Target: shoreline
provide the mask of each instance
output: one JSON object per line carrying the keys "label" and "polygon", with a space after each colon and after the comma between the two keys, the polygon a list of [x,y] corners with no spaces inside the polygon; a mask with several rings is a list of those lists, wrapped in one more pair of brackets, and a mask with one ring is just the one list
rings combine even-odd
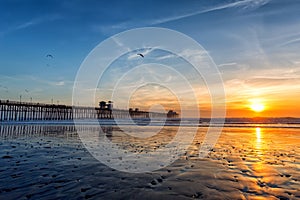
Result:
{"label": "shoreline", "polygon": [[44,121],[46,120],[40,121],[1,121],[0,126],[11,125],[30,125],[43,126],[50,125],[65,126],[63,125],[70,126],[80,125],[89,126],[99,126],[97,125],[106,126],[138,126],[142,127],[153,126],[171,126],[194,127],[216,127],[239,128],[291,128],[300,129],[300,123],[274,123],[276,122],[270,123],[264,123],[258,122],[260,123],[246,122],[232,122],[218,123],[200,122],[196,119],[192,120],[188,119],[176,120],[169,120],[165,121],[165,119],[154,119],[152,122],[144,119],[136,119],[132,120],[124,119],[118,119],[117,122],[113,119],[104,119],[96,120],[85,119],[81,120],[54,120]]}

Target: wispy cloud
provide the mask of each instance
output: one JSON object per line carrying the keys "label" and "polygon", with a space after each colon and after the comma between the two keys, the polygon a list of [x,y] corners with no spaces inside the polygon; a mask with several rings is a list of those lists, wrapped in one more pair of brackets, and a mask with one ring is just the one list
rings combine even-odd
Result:
{"label": "wispy cloud", "polygon": [[55,85],[58,86],[64,86],[65,84],[65,82],[63,81],[58,81],[60,82],[56,82]]}
{"label": "wispy cloud", "polygon": [[169,22],[178,20],[197,15],[215,11],[226,9],[240,7],[238,8],[247,9],[256,9],[268,3],[271,0],[242,0],[238,1],[217,6],[205,9],[198,10],[194,12],[185,14],[179,15],[174,16],[155,20],[151,23],[151,25],[155,25]]}
{"label": "wispy cloud", "polygon": [[4,35],[12,32],[24,29],[41,24],[45,22],[53,21],[61,18],[61,16],[57,14],[52,14],[54,15],[49,15],[37,18],[34,18],[30,20],[19,24],[20,25],[13,26],[4,31],[0,32],[0,35]]}
{"label": "wispy cloud", "polygon": [[156,60],[160,60],[169,59],[176,58],[179,56],[172,54],[167,55],[161,56],[156,58]]}
{"label": "wispy cloud", "polygon": [[300,42],[300,38],[296,38],[285,42],[281,44],[281,46],[285,46],[290,45],[295,43],[299,43]]}
{"label": "wispy cloud", "polygon": [[92,31],[99,32],[105,35],[113,35],[121,31],[127,30],[128,28],[133,27],[134,27],[134,24],[130,21],[126,21],[122,22],[114,24],[107,24],[105,25],[101,24],[101,25],[97,23],[98,24],[92,24],[91,27]]}
{"label": "wispy cloud", "polygon": [[282,84],[289,85],[291,82],[296,83],[294,82],[299,82],[297,78],[276,78],[262,77],[260,78],[253,78],[245,80],[245,83],[253,87],[271,86],[273,87],[275,86],[284,85]]}
{"label": "wispy cloud", "polygon": [[[285,99],[287,95],[296,95],[300,87],[299,74],[294,73],[299,69],[290,70],[282,69],[262,69],[257,71],[256,70],[256,74],[251,74],[251,72],[244,76],[229,80],[224,82],[224,85],[226,90],[227,102],[241,100],[245,101],[247,99],[257,97],[264,97],[269,100],[273,98]],[[262,75],[256,75],[260,73]]]}
{"label": "wispy cloud", "polygon": [[[69,85],[73,84],[73,81],[65,80],[61,81],[49,80],[42,79],[38,77],[30,75],[18,75],[12,76],[0,75],[0,77],[2,81],[2,83],[6,83],[7,82],[24,85],[24,87],[26,87],[26,85],[36,84],[41,85],[47,86],[45,85],[52,86],[64,86],[68,84]],[[24,84],[25,82],[26,84]]]}
{"label": "wispy cloud", "polygon": [[223,67],[237,65],[237,63],[233,62],[229,62],[231,63],[224,63],[217,66],[219,67]]}
{"label": "wispy cloud", "polygon": [[141,21],[135,21],[137,20],[131,21],[125,21],[111,25],[112,24],[105,25],[101,24],[103,25],[95,24],[90,27],[93,31],[100,32],[105,35],[112,35],[121,31],[128,30],[128,29],[136,27],[151,26],[160,24],[174,21],[186,18],[215,11],[227,9],[232,8],[241,8],[242,10],[255,9],[256,9],[270,2],[272,0],[239,0],[234,2],[215,6],[209,8],[205,8],[198,10],[194,12],[190,12],[182,14],[176,14],[175,16],[171,16],[158,19]]}

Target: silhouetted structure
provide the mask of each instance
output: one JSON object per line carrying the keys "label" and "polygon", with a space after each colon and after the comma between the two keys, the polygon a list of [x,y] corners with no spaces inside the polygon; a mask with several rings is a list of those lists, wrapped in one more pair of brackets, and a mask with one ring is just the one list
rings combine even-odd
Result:
{"label": "silhouetted structure", "polygon": [[100,109],[104,110],[106,107],[106,102],[104,101],[100,101],[102,102],[99,102]]}
{"label": "silhouetted structure", "polygon": [[99,106],[101,110],[112,110],[113,108],[113,102],[112,101],[108,101],[108,103],[104,102],[106,101],[101,101],[100,103],[99,101]]}
{"label": "silhouetted structure", "polygon": [[140,111],[137,107],[135,110],[131,109],[127,110],[117,109],[113,109],[113,102],[109,101],[107,103],[103,101],[99,102],[99,107],[97,108],[93,107],[75,106],[49,104],[33,103],[12,101],[4,100],[6,101],[0,100],[0,121],[20,121],[43,120],[62,120],[85,119],[102,119],[125,118],[165,118],[166,116],[171,118],[178,117],[177,113],[172,111],[172,114],[160,113],[156,112],[152,112]]}
{"label": "silhouetted structure", "polygon": [[169,110],[167,114],[167,118],[178,118],[179,114],[172,110]]}

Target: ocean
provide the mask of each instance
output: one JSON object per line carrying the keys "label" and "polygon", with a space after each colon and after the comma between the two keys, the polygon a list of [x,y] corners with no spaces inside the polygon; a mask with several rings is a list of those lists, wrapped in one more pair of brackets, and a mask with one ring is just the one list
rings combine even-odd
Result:
{"label": "ocean", "polygon": [[[221,119],[214,120],[212,125],[210,119],[154,120],[150,122],[146,120],[139,120],[133,121],[123,120],[119,121],[119,127],[113,120],[101,120],[100,124],[95,120],[80,120],[74,125],[73,121],[13,122],[1,122],[0,127],[0,199],[109,199],[210,199],[300,199],[300,120],[296,118],[235,118],[226,120],[224,126]],[[175,138],[180,128],[185,135],[193,135],[192,142],[188,146],[187,151],[182,153],[170,164],[149,172],[131,173],[117,170],[109,162],[115,162],[113,158],[109,159],[107,154],[105,162],[100,162],[88,150],[78,132],[79,127],[89,138],[90,134],[108,138],[108,141],[131,154],[142,155],[160,151],[154,156],[164,156],[160,154],[169,148],[168,144]],[[207,135],[208,130],[222,130],[215,145],[209,149],[209,153],[204,157],[199,157],[199,150]],[[140,160],[148,165],[157,161],[152,157],[147,160]],[[117,157],[118,162],[123,162],[126,157]],[[143,134],[150,137],[138,137]],[[196,130],[195,135],[189,133]],[[110,153],[109,149],[104,153]],[[99,144],[104,141],[98,140]]]}

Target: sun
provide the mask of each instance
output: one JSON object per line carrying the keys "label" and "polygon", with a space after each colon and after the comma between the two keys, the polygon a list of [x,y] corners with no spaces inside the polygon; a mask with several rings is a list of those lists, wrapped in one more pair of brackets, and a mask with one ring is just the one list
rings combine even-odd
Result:
{"label": "sun", "polygon": [[251,109],[256,112],[262,112],[265,108],[265,106],[263,104],[259,103],[254,103],[256,104],[251,104]]}
{"label": "sun", "polygon": [[255,112],[261,112],[265,110],[265,106],[262,102],[261,100],[253,99],[255,100],[251,100],[250,108]]}

